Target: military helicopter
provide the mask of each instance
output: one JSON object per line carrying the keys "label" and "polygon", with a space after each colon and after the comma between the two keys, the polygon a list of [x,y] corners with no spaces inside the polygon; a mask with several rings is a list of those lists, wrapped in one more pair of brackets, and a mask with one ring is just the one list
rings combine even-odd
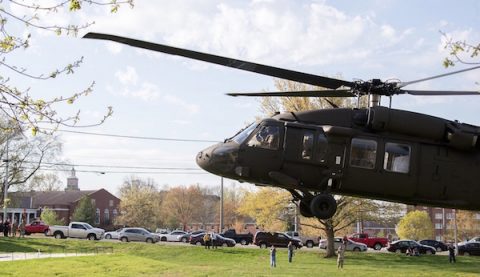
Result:
{"label": "military helicopter", "polygon": [[403,88],[412,84],[480,68],[478,66],[408,82],[384,82],[378,79],[367,81],[347,81],[300,72],[204,53],[119,36],[97,33],[87,33],[84,38],[108,40],[132,46],[184,57],[238,69],[326,88],[325,90],[312,91],[246,93],[230,93],[231,96],[294,97],[353,97],[368,96],[370,104],[368,108],[338,108],[285,113],[280,113],[249,126],[223,142],[212,146],[198,153],[196,161],[201,168],[214,174],[244,182],[283,188],[289,191],[298,205],[303,216],[327,219],[335,215],[337,204],[333,194],[346,195],[397,202],[414,205],[418,204],[439,207],[473,210],[480,210],[480,139],[480,127],[419,113],[379,106],[380,97],[402,94],[419,95],[480,95],[479,91],[459,91],[409,90]]}

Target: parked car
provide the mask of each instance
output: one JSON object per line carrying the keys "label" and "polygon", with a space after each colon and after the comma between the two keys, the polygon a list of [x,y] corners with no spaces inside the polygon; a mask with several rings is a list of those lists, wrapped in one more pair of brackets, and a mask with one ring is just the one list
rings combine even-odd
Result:
{"label": "parked car", "polygon": [[149,243],[154,243],[160,241],[160,237],[156,234],[152,233],[147,230],[143,228],[123,228],[119,234],[119,235],[118,239],[124,242],[137,241],[141,241]]}
{"label": "parked car", "polygon": [[389,252],[402,253],[406,253],[409,248],[416,248],[420,254],[435,254],[436,252],[435,248],[427,245],[423,245],[413,240],[400,240],[398,241],[392,242],[387,249]]}
{"label": "parked car", "polygon": [[159,235],[160,237],[160,241],[161,241],[180,242],[181,240],[184,235],[188,234],[187,232],[180,230],[176,230],[167,234],[163,234]]}
{"label": "parked car", "polygon": [[[368,248],[366,244],[353,241],[349,239],[347,239],[346,249],[347,251],[351,251],[360,252],[367,251]],[[338,249],[341,244],[342,244],[344,239],[341,237],[335,237],[334,240],[334,249]],[[323,249],[327,249],[328,243],[327,239],[321,239],[319,242],[319,248]]]}
{"label": "parked car", "polygon": [[448,245],[445,244],[445,243],[435,240],[422,240],[418,242],[423,245],[427,245],[435,248],[437,252],[446,251],[448,250]]}
{"label": "parked car", "polygon": [[49,225],[46,224],[42,221],[33,221],[32,223],[25,225],[25,234],[28,235],[32,234],[33,233],[43,233],[46,235],[48,235]]}
{"label": "parked car", "polygon": [[105,232],[104,229],[96,228],[92,227],[90,224],[83,222],[72,222],[67,226],[60,226],[56,225],[54,226],[50,226],[48,231],[48,235],[52,235],[58,239],[70,237],[75,238],[86,238],[90,240],[96,240],[101,239]]}
{"label": "parked car", "polygon": [[180,241],[186,243],[190,241],[191,236],[194,236],[201,233],[205,233],[205,231],[203,230],[199,230],[191,232],[184,234],[186,235],[181,236]]}
{"label": "parked car", "polygon": [[114,231],[107,232],[104,234],[104,238],[107,239],[118,239],[119,237],[119,233],[124,229],[122,228],[119,229]]}
{"label": "parked car", "polygon": [[237,242],[235,243],[239,243],[242,245],[247,245],[253,242],[253,235],[250,233],[241,234],[243,233],[237,233],[235,229],[230,229],[228,230],[227,230],[221,234],[224,237],[233,239]]}
{"label": "parked car", "polygon": [[298,239],[293,238],[289,236],[284,233],[276,232],[271,232],[259,231],[255,234],[254,238],[253,243],[261,248],[265,248],[270,247],[272,244],[276,247],[287,247],[289,242],[292,241],[293,245],[297,248],[301,248],[303,246],[302,242]]}
{"label": "parked car", "polygon": [[[222,235],[216,234],[212,234],[212,241],[214,245],[215,246],[234,247],[236,244],[235,240],[228,238],[223,237]],[[206,233],[204,232],[190,237],[190,244],[193,244],[199,246],[204,245],[203,237]]]}
{"label": "parked car", "polygon": [[319,244],[319,237],[305,236],[302,235],[298,232],[293,231],[290,231],[286,232],[287,235],[294,238],[299,239],[302,243],[304,245],[308,248],[313,248],[314,246]]}
{"label": "parked car", "polygon": [[469,242],[480,242],[480,237],[475,237],[473,238],[468,241]]}
{"label": "parked car", "polygon": [[385,237],[372,237],[368,235],[370,234],[364,233],[355,233],[350,236],[347,238],[352,240],[353,241],[363,243],[367,245],[367,246],[376,250],[381,250],[381,248],[389,246],[388,245],[388,239]]}
{"label": "parked car", "polygon": [[467,241],[469,242],[463,243],[458,245],[458,254],[461,255],[467,255],[465,256],[472,255],[480,255],[480,242],[473,242]]}

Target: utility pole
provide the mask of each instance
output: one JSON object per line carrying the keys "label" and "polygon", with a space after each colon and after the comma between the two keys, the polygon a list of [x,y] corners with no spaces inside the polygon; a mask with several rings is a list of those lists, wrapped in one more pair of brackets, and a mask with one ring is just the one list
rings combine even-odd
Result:
{"label": "utility pole", "polygon": [[221,177],[221,184],[220,199],[221,203],[220,208],[220,228],[219,233],[222,233],[224,228],[224,196],[223,185],[224,187],[223,177]]}

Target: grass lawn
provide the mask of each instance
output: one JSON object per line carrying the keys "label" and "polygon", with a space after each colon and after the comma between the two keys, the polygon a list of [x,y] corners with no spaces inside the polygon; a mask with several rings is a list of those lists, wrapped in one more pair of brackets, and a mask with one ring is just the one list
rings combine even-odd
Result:
{"label": "grass lawn", "polygon": [[290,276],[447,276],[480,276],[480,257],[457,257],[457,264],[448,264],[448,256],[431,256],[411,257],[388,253],[347,253],[344,269],[339,271],[336,267],[336,259],[323,259],[324,252],[315,251],[297,251],[292,264],[288,263],[286,250],[280,249],[277,253],[277,268],[269,268],[269,250],[253,248],[220,248],[206,251],[203,247],[173,245],[134,243],[117,243],[105,241],[63,240],[29,238],[23,239],[0,238],[0,253],[11,252],[64,252],[75,252],[75,249],[99,247],[113,247],[113,254],[101,254],[93,256],[87,256],[10,261],[0,263],[0,276],[126,276]]}

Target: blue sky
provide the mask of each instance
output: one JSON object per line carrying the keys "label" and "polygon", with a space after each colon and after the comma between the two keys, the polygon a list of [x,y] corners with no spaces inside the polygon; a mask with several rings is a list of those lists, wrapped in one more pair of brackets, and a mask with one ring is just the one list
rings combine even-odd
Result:
{"label": "blue sky", "polygon": [[[61,11],[45,18],[47,23],[96,21],[88,31],[114,34],[307,72],[327,76],[341,75],[346,80],[379,78],[384,79],[397,78],[404,82],[447,72],[442,66],[442,60],[446,55],[440,30],[459,40],[480,41],[480,2],[476,1],[312,1],[275,1],[271,0],[237,1],[179,1],[136,1],[134,10],[123,6],[117,14],[109,14],[107,10],[96,7],[86,7],[74,15]],[[258,99],[227,97],[226,92],[250,92],[273,89],[273,78],[151,52],[113,43],[69,37],[60,37],[30,29],[33,36],[30,48],[9,57],[10,62],[29,67],[32,72],[48,72],[83,56],[85,63],[72,75],[64,76],[52,81],[34,81],[20,77],[11,81],[24,88],[31,87],[31,94],[40,97],[65,95],[82,90],[92,81],[96,82],[94,93],[78,101],[75,106],[82,111],[82,123],[94,122],[102,116],[107,106],[113,106],[114,116],[101,126],[77,131],[123,135],[221,141],[260,115]],[[117,169],[110,166],[198,168],[194,160],[196,153],[211,143],[137,140],[66,133],[60,133],[64,146],[63,157],[76,165],[106,165],[104,169],[76,166],[77,170],[119,171],[140,171],[133,169]],[[480,97],[422,97],[400,96],[394,98],[393,107],[426,113],[479,125],[478,106]],[[219,185],[220,178],[197,170],[192,170],[193,174],[136,174],[143,178],[152,178],[160,185],[187,185],[195,183],[212,186]],[[478,90],[479,70],[451,77],[422,83],[408,88]],[[82,190],[103,187],[115,193],[128,173],[110,173],[102,174],[77,172]],[[61,113],[73,112],[73,107],[58,107]],[[225,180],[228,186],[235,181]],[[66,179],[66,174],[60,174],[62,180]]]}

